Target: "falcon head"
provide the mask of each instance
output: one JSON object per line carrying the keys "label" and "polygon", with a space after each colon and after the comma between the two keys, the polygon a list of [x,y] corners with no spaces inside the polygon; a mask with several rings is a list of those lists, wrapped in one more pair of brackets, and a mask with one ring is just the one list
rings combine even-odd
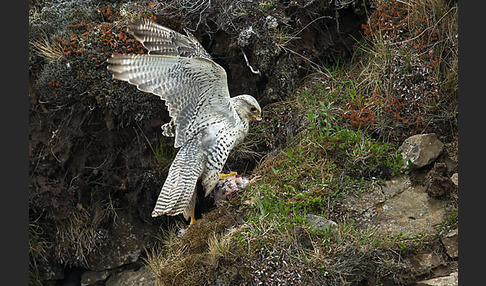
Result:
{"label": "falcon head", "polygon": [[254,97],[250,95],[244,94],[245,95],[240,95],[233,98],[231,99],[234,101],[236,110],[240,116],[241,117],[248,120],[249,121],[253,119],[258,121],[262,120],[262,113],[260,105]]}

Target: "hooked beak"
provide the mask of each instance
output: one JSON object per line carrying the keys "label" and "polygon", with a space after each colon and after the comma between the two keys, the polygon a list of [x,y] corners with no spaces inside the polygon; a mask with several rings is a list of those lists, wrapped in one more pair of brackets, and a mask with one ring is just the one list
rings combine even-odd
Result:
{"label": "hooked beak", "polygon": [[258,115],[253,116],[256,121],[261,121],[262,119],[261,115],[260,114]]}

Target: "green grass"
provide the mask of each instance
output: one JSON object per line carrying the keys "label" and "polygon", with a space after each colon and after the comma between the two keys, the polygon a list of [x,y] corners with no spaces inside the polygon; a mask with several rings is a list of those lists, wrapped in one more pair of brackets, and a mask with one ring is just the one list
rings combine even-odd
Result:
{"label": "green grass", "polygon": [[448,231],[456,227],[457,227],[459,221],[458,220],[458,207],[456,206],[453,210],[449,211],[444,220],[441,224],[439,228],[439,236],[441,236],[447,232]]}
{"label": "green grass", "polygon": [[175,157],[177,153],[175,149],[171,146],[163,145],[163,144],[159,138],[155,143],[152,148],[153,152],[158,163],[162,166],[169,166]]}

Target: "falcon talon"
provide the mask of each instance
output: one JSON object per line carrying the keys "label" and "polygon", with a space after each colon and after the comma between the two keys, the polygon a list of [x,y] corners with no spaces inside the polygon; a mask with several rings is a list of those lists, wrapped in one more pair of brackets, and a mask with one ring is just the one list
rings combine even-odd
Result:
{"label": "falcon talon", "polygon": [[230,172],[232,173],[225,174],[221,174],[219,178],[219,180],[223,180],[228,177],[236,175],[236,176],[238,175],[237,172]]}
{"label": "falcon talon", "polygon": [[107,69],[112,72],[114,79],[125,81],[136,86],[140,91],[155,94],[165,101],[172,121],[162,126],[163,136],[175,137],[174,148],[180,148],[170,167],[169,172],[157,200],[152,216],[183,214],[186,220],[191,219],[191,225],[195,220],[193,213],[197,197],[196,182],[200,179],[206,196],[212,193],[219,181],[221,173],[231,150],[243,141],[248,132],[250,120],[261,121],[262,111],[260,105],[254,97],[246,94],[230,97],[226,72],[221,66],[212,60],[209,54],[191,33],[187,32],[183,35],[172,30],[147,20],[136,20],[128,24],[128,32],[148,50],[148,54],[114,55],[107,59],[108,65]]}
{"label": "falcon talon", "polygon": [[225,201],[229,200],[236,194],[240,192],[246,188],[249,184],[250,180],[247,178],[237,174],[225,178],[225,179],[218,182],[217,186],[213,192],[213,196],[215,201],[215,206],[219,206]]}

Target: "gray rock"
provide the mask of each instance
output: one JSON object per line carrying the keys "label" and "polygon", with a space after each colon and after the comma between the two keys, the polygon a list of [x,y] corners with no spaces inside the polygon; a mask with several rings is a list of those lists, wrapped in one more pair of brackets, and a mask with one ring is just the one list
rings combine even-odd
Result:
{"label": "gray rock", "polygon": [[110,271],[85,271],[81,276],[81,286],[84,286],[95,285],[96,283],[105,281],[109,276],[110,275]]}
{"label": "gray rock", "polygon": [[439,277],[426,280],[418,282],[416,286],[454,286],[458,285],[458,272],[452,272],[449,276]]}
{"label": "gray rock", "polygon": [[401,176],[390,180],[381,185],[376,185],[372,191],[360,193],[354,200],[352,196],[348,195],[345,205],[347,209],[356,212],[357,216],[356,221],[362,224],[369,225],[377,215],[382,212],[383,206],[386,208],[385,204],[387,200],[402,192],[412,185],[408,176]]}
{"label": "gray rock", "polygon": [[354,193],[348,194],[346,196],[344,205],[348,210],[359,214],[364,212],[377,205],[377,204],[385,202],[385,196],[379,185],[375,189],[368,191],[363,192],[359,194]]}
{"label": "gray rock", "polygon": [[377,205],[383,203],[386,199],[381,186],[377,185],[376,187],[370,190],[364,191],[360,193],[352,193],[346,194],[344,204],[345,208],[354,215],[357,223],[362,224],[360,223],[368,224],[373,217],[376,216],[376,209],[375,211]]}
{"label": "gray rock", "polygon": [[458,186],[458,173],[454,173],[451,177],[451,179],[455,186]]}
{"label": "gray rock", "polygon": [[452,194],[456,187],[451,179],[448,175],[447,167],[445,163],[436,162],[433,167],[426,176],[425,180],[425,184],[427,188],[427,192],[431,197],[440,198]]}
{"label": "gray rock", "polygon": [[332,227],[337,227],[337,223],[333,221],[317,215],[308,214],[307,217],[307,221],[309,224],[311,228],[318,230],[326,230],[331,228]]}
{"label": "gray rock", "polygon": [[430,197],[427,195],[425,186],[412,186],[409,176],[402,176],[402,178],[395,180],[396,184],[390,183],[385,184],[383,191],[389,199],[384,203],[376,207],[377,214],[371,221],[372,224],[377,226],[378,231],[388,233],[419,234],[417,233],[435,234],[439,225],[443,221],[445,213],[444,202]]}
{"label": "gray rock", "polygon": [[434,269],[435,269],[441,265],[444,261],[444,257],[438,253],[436,252],[431,252],[429,253],[424,253],[418,254],[413,257],[412,257],[410,261],[412,266],[411,270],[413,271],[415,275],[423,275],[429,273]]}
{"label": "gray rock", "polygon": [[156,276],[145,267],[143,267],[136,271],[129,270],[122,271],[111,275],[107,281],[105,285],[108,286],[156,286]]}
{"label": "gray rock", "polygon": [[409,176],[405,175],[401,175],[403,176],[393,178],[385,182],[384,187],[383,185],[382,191],[385,196],[386,199],[389,199],[409,188],[412,186]]}
{"label": "gray rock", "polygon": [[443,244],[449,257],[453,258],[453,259],[458,257],[458,230],[457,228],[453,230],[452,230],[440,238],[441,243]]}
{"label": "gray rock", "polygon": [[403,234],[416,234],[423,233],[432,235],[436,234],[439,226],[444,219],[446,213],[444,201],[431,197],[427,193],[427,187],[423,185],[413,185],[408,175],[403,175],[385,182],[382,186],[377,186],[372,190],[358,194],[350,194],[346,196],[346,200],[344,205],[348,211],[354,212],[356,216],[355,220],[364,226],[372,225],[376,227],[378,232],[384,233]]}
{"label": "gray rock", "polygon": [[406,139],[403,143],[399,148],[402,153],[402,157],[404,164],[401,170],[411,170],[418,169],[431,163],[442,153],[444,146],[442,142],[438,140],[434,132],[427,134],[420,134],[412,136]]}

